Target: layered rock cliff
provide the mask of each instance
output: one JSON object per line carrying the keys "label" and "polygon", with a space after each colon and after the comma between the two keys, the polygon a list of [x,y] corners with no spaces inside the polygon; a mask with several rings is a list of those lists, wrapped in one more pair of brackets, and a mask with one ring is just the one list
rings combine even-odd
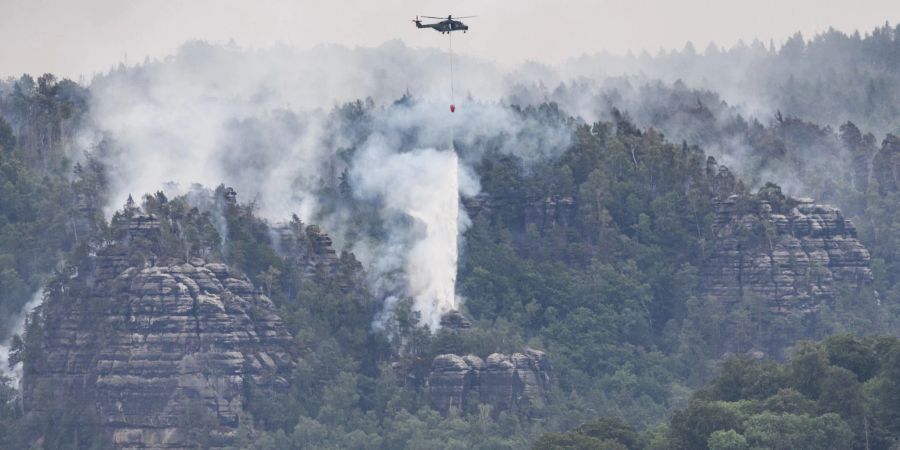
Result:
{"label": "layered rock cliff", "polygon": [[[448,353],[435,356],[426,370],[427,375],[421,381],[413,379],[404,384],[426,388],[433,408],[445,414],[452,409],[465,410],[473,400],[483,405],[490,405],[493,415],[507,410],[528,413],[531,407],[541,408],[546,402],[551,378],[551,367],[546,353],[527,347],[524,351],[509,354],[493,353],[484,358],[471,354],[464,355]],[[472,331],[472,324],[462,312],[453,310],[443,314],[440,322],[444,332],[454,335],[465,335]],[[408,376],[416,377],[413,373],[408,372]]]}
{"label": "layered rock cliff", "polygon": [[527,349],[521,353],[506,354],[496,353],[490,355],[485,359],[472,355],[441,354],[434,358],[428,381],[428,390],[432,405],[436,409],[445,413],[452,408],[465,409],[472,396],[480,403],[491,405],[493,413],[541,406],[545,404],[550,381],[550,365],[545,353],[531,349]]}
{"label": "layered rock cliff", "polygon": [[41,356],[26,367],[23,383],[25,410],[30,411],[42,408],[47,395],[75,398],[110,436],[116,449],[170,449],[195,448],[199,442],[214,448],[233,445],[236,431],[244,420],[243,409],[248,384],[277,387],[285,385],[283,376],[292,368],[292,359],[287,350],[291,338],[270,300],[242,277],[223,264],[196,258],[181,259],[134,251],[133,240],[154,238],[160,232],[157,218],[141,214],[131,219],[128,238],[98,250],[90,265],[53,287],[43,309],[43,334],[40,347]]}
{"label": "layered rock cliff", "polygon": [[551,196],[540,199],[536,199],[527,203],[525,210],[525,223],[534,226],[542,234],[558,228],[566,229],[570,224],[575,222],[575,217],[577,206],[575,198],[571,196]]}
{"label": "layered rock cliff", "polygon": [[[793,199],[782,195],[777,186],[769,185],[755,195],[745,194],[715,198],[714,237],[701,267],[699,295],[724,314],[724,329],[718,339],[720,352],[749,353],[758,357],[768,354],[779,358],[786,347],[797,340],[817,336],[824,332],[816,326],[819,315],[827,311],[833,323],[841,323],[842,317],[870,314],[862,299],[873,298],[877,305],[877,293],[873,291],[869,252],[858,239],[855,226],[834,207],[815,203],[812,199]],[[709,311],[710,320],[716,320],[716,313]],[[878,317],[867,317],[865,321],[870,323]],[[834,308],[845,308],[840,313]]]}
{"label": "layered rock cliff", "polygon": [[816,204],[810,199],[798,199],[782,213],[776,212],[766,200],[755,198],[742,198],[735,195],[718,201],[716,205],[715,242],[702,270],[702,293],[729,305],[735,304],[747,296],[756,296],[765,299],[770,312],[791,317],[816,312],[825,301],[834,298],[838,285],[842,283],[859,288],[871,282],[870,254],[857,238],[856,228],[837,208]]}
{"label": "layered rock cliff", "polygon": [[352,294],[357,297],[362,295],[361,290],[364,285],[363,279],[363,267],[353,256],[347,253],[338,254],[333,246],[332,239],[316,225],[304,226],[296,216],[292,222],[276,226],[272,230],[272,236],[275,247],[288,264],[301,269],[304,277],[325,284],[333,284],[342,292],[346,294]]}

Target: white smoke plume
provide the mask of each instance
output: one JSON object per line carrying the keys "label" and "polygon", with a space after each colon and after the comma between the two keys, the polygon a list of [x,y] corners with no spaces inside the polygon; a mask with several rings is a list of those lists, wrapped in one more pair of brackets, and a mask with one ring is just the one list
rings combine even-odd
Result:
{"label": "white smoke plume", "polygon": [[460,308],[460,301],[455,292],[456,273],[458,254],[458,238],[469,225],[468,217],[459,206],[459,195],[474,195],[478,189],[477,181],[466,170],[460,171],[458,159],[454,150],[421,149],[405,153],[393,153],[385,146],[374,143],[364,150],[353,173],[354,185],[360,195],[383,197],[386,208],[406,215],[413,221],[410,238],[413,242],[405,258],[404,267],[408,281],[408,293],[414,300],[415,309],[420,312],[424,323],[435,329],[439,327],[440,314]]}
{"label": "white smoke plume", "polygon": [[[484,141],[498,142],[499,151],[517,154],[526,161],[538,161],[568,146],[568,128],[542,125],[500,102],[509,80],[491,63],[460,56],[456,59],[457,86],[471,95],[457,101],[457,113],[450,114],[446,53],[434,50],[413,50],[395,42],[374,48],[321,47],[305,52],[283,47],[250,51],[193,42],[167,61],[121,69],[97,79],[92,83],[91,123],[82,136],[96,145],[95,155],[108,167],[112,193],[107,215],[123,205],[126,198],[162,190],[177,194],[196,183],[209,187],[222,183],[234,187],[243,201],[255,201],[261,215],[275,224],[297,214],[304,222],[321,224],[340,248],[353,251],[366,267],[374,292],[386,300],[397,295],[412,297],[424,323],[436,329],[441,313],[461,306],[455,291],[458,238],[469,222],[459,207],[459,197],[477,194],[478,185],[469,165],[477,161]],[[361,238],[346,211],[325,210],[319,195],[322,185],[333,184],[343,174],[349,174],[354,198],[376,204],[387,230],[386,236]],[[409,91],[416,98],[401,107],[389,106]],[[463,155],[451,151],[452,140],[467,150]],[[360,114],[368,116],[365,120],[342,120]],[[364,101],[342,107],[358,98]],[[355,147],[355,153],[341,153]]]}
{"label": "white smoke plume", "polygon": [[[122,68],[92,81],[91,126],[85,129],[81,140],[94,145],[105,137],[112,140],[104,151],[111,174],[113,196],[106,212],[108,216],[131,194],[138,196],[160,189],[163,181],[185,186],[195,183],[211,186],[227,180],[246,199],[247,193],[264,199],[264,214],[274,217],[296,207],[301,218],[310,217],[318,207],[305,188],[322,176],[335,147],[346,147],[352,137],[338,134],[336,142],[323,142],[330,111],[346,102],[370,98],[373,105],[387,105],[409,92],[428,103],[427,107],[398,113],[381,123],[385,127],[420,127],[420,140],[448,144],[450,131],[458,125],[469,128],[459,134],[513,132],[524,124],[516,124],[508,111],[495,104],[479,108],[479,117],[470,123],[448,115],[450,77],[446,69],[447,53],[431,49],[411,49],[396,41],[378,47],[350,49],[337,46],[322,46],[306,52],[283,46],[264,50],[245,50],[196,42],[185,45],[176,55],[161,62],[153,62],[131,68]],[[455,59],[457,91],[465,91],[478,100],[495,102],[504,96],[507,76],[490,62],[458,55]],[[458,98],[462,110],[472,105]]]}
{"label": "white smoke plume", "polygon": [[[454,292],[457,239],[467,225],[464,213],[456,217],[458,195],[474,195],[478,189],[469,167],[478,161],[483,142],[491,141],[528,162],[541,161],[567,147],[571,129],[539,123],[503,104],[508,100],[518,105],[536,105],[552,99],[565,110],[589,121],[608,119],[610,106],[627,110],[641,126],[656,125],[652,119],[665,115],[664,102],[647,101],[670,94],[647,83],[674,82],[679,77],[703,86],[708,73],[719,73],[717,64],[700,65],[690,56],[656,60],[645,57],[614,57],[605,55],[577,58],[555,67],[530,62],[508,72],[489,61],[458,55],[454,62],[458,112],[450,114],[448,52],[431,49],[411,49],[396,41],[372,48],[317,47],[306,51],[283,46],[252,50],[195,42],[184,45],[173,57],[128,68],[122,67],[91,82],[91,119],[81,140],[103,145],[95,152],[108,167],[112,193],[107,216],[122,205],[129,194],[136,197],[162,189],[177,195],[195,183],[208,187],[223,183],[236,189],[242,201],[255,201],[261,215],[273,222],[286,221],[294,212],[306,223],[318,223],[333,236],[338,247],[354,252],[367,268],[373,290],[386,299],[412,295],[425,323],[432,325],[441,312],[460,305]],[[343,174],[351,174],[354,198],[378,202],[388,233],[378,239],[359,239],[347,211],[326,210],[319,193],[322,185],[333,184]],[[727,148],[707,149],[737,170],[751,157],[736,153],[737,146],[727,143]],[[458,187],[452,188],[448,156],[442,156],[454,140],[460,145]],[[673,138],[694,143],[692,135],[681,135],[677,116],[663,127]],[[742,98],[736,111],[771,110]],[[741,60],[750,63],[764,56],[766,51],[755,46]],[[388,105],[410,92],[416,101],[399,108]],[[340,117],[361,114],[371,116],[347,126]],[[738,96],[724,86],[718,86],[729,98]],[[402,290],[397,287],[397,273],[404,274]],[[358,99],[363,101],[349,107],[338,106]],[[776,173],[779,183],[792,177]],[[351,147],[358,151],[340,155]]]}

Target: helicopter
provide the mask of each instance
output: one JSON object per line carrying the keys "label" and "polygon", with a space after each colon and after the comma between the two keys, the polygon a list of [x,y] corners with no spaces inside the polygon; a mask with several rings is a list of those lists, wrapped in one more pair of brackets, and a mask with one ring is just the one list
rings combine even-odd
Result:
{"label": "helicopter", "polygon": [[[460,31],[467,32],[469,27],[459,20],[456,20],[449,14],[446,18],[429,16],[421,16],[421,17],[441,20],[440,22],[429,24],[422,24],[422,23],[418,16],[413,21],[416,25],[417,28],[432,28],[444,34],[454,31]],[[457,17],[456,19],[472,18],[477,16],[465,16],[463,17]]]}

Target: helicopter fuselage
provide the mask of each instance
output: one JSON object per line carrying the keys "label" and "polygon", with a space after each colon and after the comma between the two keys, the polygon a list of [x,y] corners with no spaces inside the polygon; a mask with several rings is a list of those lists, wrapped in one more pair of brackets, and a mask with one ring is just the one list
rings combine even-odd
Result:
{"label": "helicopter fuselage", "polygon": [[415,20],[417,28],[432,28],[442,33],[449,33],[455,31],[461,31],[466,32],[469,27],[462,22],[457,20],[443,20],[443,21],[431,24],[422,24],[421,21]]}

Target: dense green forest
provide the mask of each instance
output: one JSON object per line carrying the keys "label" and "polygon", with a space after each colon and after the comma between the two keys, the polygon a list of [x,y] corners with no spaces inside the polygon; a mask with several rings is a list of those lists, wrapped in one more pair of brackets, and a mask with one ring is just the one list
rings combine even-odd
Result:
{"label": "dense green forest", "polygon": [[[627,91],[640,89],[646,84],[683,82],[690,86],[719,94],[733,104],[740,104],[754,116],[769,116],[779,109],[786,115],[801,117],[820,125],[836,127],[849,120],[875,133],[899,132],[896,120],[899,86],[897,73],[900,26],[886,23],[870,31],[847,33],[832,29],[809,37],[798,32],[779,45],[772,42],[741,41],[730,47],[710,43],[706,48],[698,49],[688,42],[682,50],[660,51],[654,55],[645,52],[620,56],[603,53],[574,58],[564,65],[565,73],[575,81],[561,79],[560,85],[544,83],[539,90],[525,84],[518,93],[518,101],[548,97],[573,107],[573,112],[590,111],[596,114],[605,114],[602,99],[620,87],[611,97],[622,96],[623,101],[633,98]],[[643,98],[655,103],[667,97]],[[586,101],[585,92],[591,92],[591,101]],[[631,104],[639,108],[640,101]]]}
{"label": "dense green forest", "polygon": [[[88,117],[91,89],[48,75],[0,81],[0,255],[0,329],[11,344],[9,363],[25,374],[42,360],[42,308],[38,308],[17,336],[11,320],[37,292],[52,300],[89,288],[75,273],[90,273],[99,250],[121,248],[127,261],[199,257],[227,263],[271,298],[292,337],[289,352],[296,361],[283,390],[247,383],[246,420],[239,431],[238,448],[472,448],[607,449],[894,448],[898,443],[900,343],[895,337],[900,317],[900,243],[896,210],[900,197],[900,138],[886,133],[896,121],[897,30],[886,26],[863,38],[829,32],[807,43],[793,38],[780,50],[740,49],[703,56],[714,60],[759,50],[756,65],[776,67],[775,59],[808,79],[772,69],[786,107],[768,117],[745,117],[706,85],[661,81],[599,94],[587,85],[583,92],[604,119],[587,123],[573,107],[579,84],[560,86],[549,103],[498,106],[536,129],[564,129],[567,147],[538,161],[506,149],[503,134],[455,142],[460,158],[471,162],[482,192],[461,200],[472,221],[461,242],[457,285],[473,327],[466,332],[422,327],[409,297],[401,299],[380,328],[371,325],[383,306],[365,279],[366,269],[351,252],[340,252],[332,274],[310,278],[281,251],[272,234],[281,230],[301,239],[309,228],[296,215],[288,225],[265,221],[254,199],[233,201],[225,185],[169,197],[164,192],[138,193],[108,219],[102,214],[111,193],[106,157],[118,144],[110,136],[82,154],[75,135]],[[740,245],[770,248],[773,231],[755,213],[762,203],[786,215],[800,202],[795,197],[808,196],[840,207],[871,254],[872,282],[860,287],[846,283],[807,320],[787,319],[748,294],[739,304],[723,305],[704,295],[704,270],[722,238],[717,222],[724,199],[735,198],[735,217],[749,217],[754,227]],[[432,407],[427,390],[403,379],[428,369],[436,355],[522,351],[527,346],[545,351],[553,367],[547,403],[498,413],[476,399],[444,414]],[[71,399],[37,398],[45,407],[24,409],[18,386],[8,377],[0,390],[0,448],[108,448],[106,437],[90,408]],[[383,116],[414,110],[417,98],[408,95],[387,106],[359,100],[336,107],[327,115],[334,141],[333,159],[351,161]],[[378,201],[353,197],[352,177],[345,174],[325,179],[317,191],[324,217],[340,216],[358,226],[356,239],[385,237],[392,225],[377,217]],[[215,420],[199,409],[186,417],[196,447],[207,448]],[[159,219],[160,233],[152,239],[127,241],[130,220],[143,214]],[[811,81],[813,67],[836,52],[845,56],[823,80]],[[823,88],[844,93],[833,106],[819,104]],[[655,60],[660,65],[695,56],[687,51]],[[396,134],[409,137],[421,132],[413,123]],[[397,151],[409,151],[416,141],[410,137]]]}
{"label": "dense green forest", "polygon": [[694,393],[686,407],[676,411],[665,424],[649,432],[640,433],[619,419],[605,418],[590,422],[566,433],[550,433],[540,438],[534,448],[611,449],[623,448],[734,449],[766,448],[779,449],[814,449],[891,448],[895,445],[897,404],[896,376],[898,351],[898,339],[892,336],[862,338],[850,335],[834,335],[818,343],[803,343],[784,364],[734,357],[725,360],[718,375],[705,386]]}

